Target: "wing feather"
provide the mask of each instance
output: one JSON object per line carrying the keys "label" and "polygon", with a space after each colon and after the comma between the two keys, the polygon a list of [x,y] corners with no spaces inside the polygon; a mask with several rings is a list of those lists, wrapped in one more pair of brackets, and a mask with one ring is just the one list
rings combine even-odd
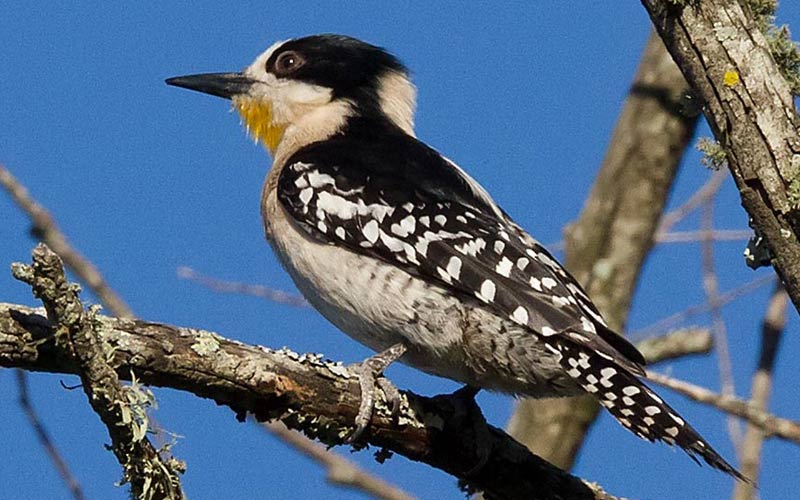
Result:
{"label": "wing feather", "polygon": [[618,362],[634,374],[642,374],[643,358],[633,346],[607,328],[599,313],[581,287],[546,250],[499,211],[470,204],[467,196],[448,196],[445,187],[432,190],[424,189],[403,178],[389,178],[385,173],[368,171],[356,161],[345,166],[317,160],[295,160],[285,167],[279,179],[278,197],[289,213],[310,236],[322,242],[344,246],[354,251],[384,260],[426,280],[433,281],[454,293],[476,299],[500,315],[546,338],[559,335]]}

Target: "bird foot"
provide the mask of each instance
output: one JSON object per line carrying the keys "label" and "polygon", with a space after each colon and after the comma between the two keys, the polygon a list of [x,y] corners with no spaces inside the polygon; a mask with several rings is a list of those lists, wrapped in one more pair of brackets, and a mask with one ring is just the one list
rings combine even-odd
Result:
{"label": "bird foot", "polygon": [[407,350],[403,344],[398,343],[385,350],[366,359],[360,363],[353,364],[347,367],[348,371],[357,374],[361,393],[361,398],[359,410],[355,420],[356,427],[351,435],[347,438],[346,442],[353,443],[359,439],[370,423],[374,410],[376,388],[380,389],[384,394],[386,400],[390,405],[393,417],[399,411],[401,400],[400,391],[387,379],[383,375],[383,371],[392,363],[401,357]]}

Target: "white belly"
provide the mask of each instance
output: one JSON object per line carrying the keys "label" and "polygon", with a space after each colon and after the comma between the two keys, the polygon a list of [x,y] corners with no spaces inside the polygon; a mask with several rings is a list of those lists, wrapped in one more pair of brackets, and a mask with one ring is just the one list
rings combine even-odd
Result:
{"label": "white belly", "polygon": [[267,237],[282,264],[301,292],[313,306],[331,322],[350,336],[374,350],[380,351],[402,341],[410,350],[403,361],[423,370],[457,380],[466,381],[461,354],[464,311],[461,302],[440,287],[416,278],[399,268],[333,245],[322,244],[312,239],[288,217],[273,194],[265,200],[268,215],[265,221]]}

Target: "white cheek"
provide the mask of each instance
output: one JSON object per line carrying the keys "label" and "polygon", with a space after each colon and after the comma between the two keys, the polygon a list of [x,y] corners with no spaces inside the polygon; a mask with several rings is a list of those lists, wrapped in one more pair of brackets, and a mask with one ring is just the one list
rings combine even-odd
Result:
{"label": "white cheek", "polygon": [[331,89],[324,87],[293,81],[281,79],[277,79],[275,85],[270,88],[270,97],[272,104],[275,122],[293,123],[303,115],[312,110],[330,103],[332,95]]}
{"label": "white cheek", "polygon": [[305,83],[289,81],[282,85],[279,93],[281,98],[286,102],[301,105],[321,105],[326,104],[331,101],[332,93],[330,88]]}

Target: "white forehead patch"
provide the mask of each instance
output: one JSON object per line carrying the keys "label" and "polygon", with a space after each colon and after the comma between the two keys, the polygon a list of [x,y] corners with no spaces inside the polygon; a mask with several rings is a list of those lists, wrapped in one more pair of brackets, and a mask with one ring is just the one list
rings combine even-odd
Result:
{"label": "white forehead patch", "polygon": [[254,60],[252,64],[245,69],[244,72],[249,77],[261,79],[266,73],[266,63],[275,51],[285,44],[289,40],[284,40],[273,43],[267,50],[262,53]]}

